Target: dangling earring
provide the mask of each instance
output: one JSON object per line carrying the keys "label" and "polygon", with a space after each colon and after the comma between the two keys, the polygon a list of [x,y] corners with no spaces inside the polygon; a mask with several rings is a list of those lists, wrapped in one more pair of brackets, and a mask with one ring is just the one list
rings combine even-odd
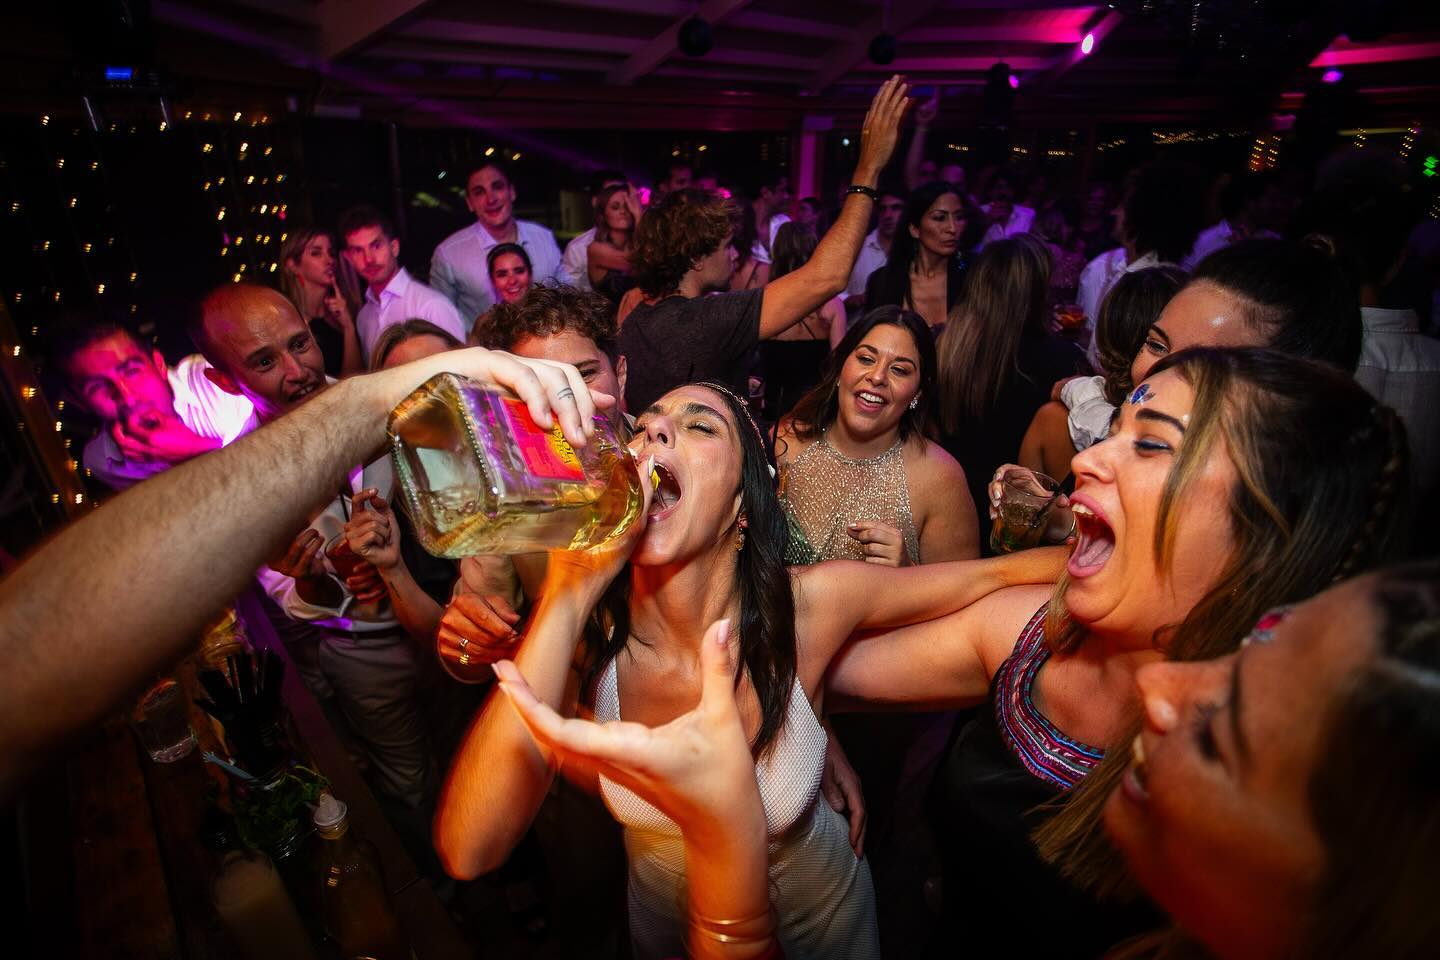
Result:
{"label": "dangling earring", "polygon": [[911,411],[918,409],[919,397],[920,399],[918,392],[908,404],[908,409],[913,410]]}
{"label": "dangling earring", "polygon": [[737,532],[736,544],[735,548],[737,552],[742,552],[745,546],[746,538],[745,530],[742,526]]}

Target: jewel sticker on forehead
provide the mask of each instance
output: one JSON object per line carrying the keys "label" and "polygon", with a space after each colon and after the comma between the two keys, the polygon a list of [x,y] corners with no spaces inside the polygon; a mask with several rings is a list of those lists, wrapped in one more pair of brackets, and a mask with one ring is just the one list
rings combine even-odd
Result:
{"label": "jewel sticker on forehead", "polygon": [[1134,389],[1128,400],[1131,405],[1140,405],[1148,402],[1156,396],[1155,392],[1148,383],[1143,383]]}
{"label": "jewel sticker on forehead", "polygon": [[1242,642],[1242,646],[1258,643],[1263,644],[1271,642],[1277,629],[1289,616],[1292,608],[1288,605],[1275,608],[1269,611],[1262,616],[1250,633]]}

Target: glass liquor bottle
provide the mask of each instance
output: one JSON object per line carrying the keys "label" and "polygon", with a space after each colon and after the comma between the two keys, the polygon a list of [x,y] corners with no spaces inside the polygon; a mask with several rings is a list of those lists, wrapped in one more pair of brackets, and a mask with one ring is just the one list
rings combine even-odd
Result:
{"label": "glass liquor bottle", "polygon": [[326,933],[333,939],[346,960],[363,957],[372,960],[413,960],[413,954],[402,932],[393,904],[387,891],[375,849],[349,829],[347,806],[328,792],[321,797],[313,818],[317,830],[322,882],[321,901]]}
{"label": "glass liquor bottle", "polygon": [[576,450],[565,440],[558,424],[548,431],[535,424],[525,404],[504,390],[444,372],[430,379],[397,406],[389,418],[389,433],[399,490],[422,545],[434,555],[456,558],[478,554],[523,554],[555,549],[581,549],[602,543],[627,529],[639,514],[642,502],[637,465],[607,417],[595,416],[595,434],[586,446]]}

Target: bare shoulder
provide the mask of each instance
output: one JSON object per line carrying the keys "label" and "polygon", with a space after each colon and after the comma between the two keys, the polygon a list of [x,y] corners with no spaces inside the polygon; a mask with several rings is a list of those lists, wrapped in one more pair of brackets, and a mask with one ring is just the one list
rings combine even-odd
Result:
{"label": "bare shoulder", "polygon": [[937,442],[912,436],[905,444],[904,455],[907,475],[910,479],[912,491],[918,495],[949,495],[958,487],[963,488],[966,483],[966,475],[960,464]]}
{"label": "bare shoulder", "polygon": [[781,419],[777,426],[775,448],[775,455],[777,466],[783,466],[793,461],[806,449],[815,442],[814,436],[808,439],[800,437],[793,418],[788,416]]}
{"label": "bare shoulder", "polygon": [[1063,403],[1057,400],[1050,400],[1039,408],[1032,422],[1043,427],[1049,427],[1058,424],[1066,423],[1069,411]]}
{"label": "bare shoulder", "polygon": [[992,593],[973,604],[962,612],[971,616],[976,624],[983,625],[979,649],[988,673],[992,675],[1013,649],[1023,629],[1040,608],[1052,598],[1055,589],[1053,584],[1033,584],[1005,588]]}

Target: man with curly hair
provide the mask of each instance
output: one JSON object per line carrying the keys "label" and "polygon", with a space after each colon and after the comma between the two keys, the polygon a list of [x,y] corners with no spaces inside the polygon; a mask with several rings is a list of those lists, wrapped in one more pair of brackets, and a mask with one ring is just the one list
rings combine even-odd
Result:
{"label": "man with curly hair", "polygon": [[575,366],[590,389],[616,397],[621,413],[625,408],[623,396],[627,377],[627,359],[618,351],[614,306],[603,297],[592,292],[563,286],[535,286],[519,303],[498,305],[493,312],[491,327],[484,346],[505,351],[525,358],[556,361]]}
{"label": "man with curly hair", "polygon": [[629,411],[641,411],[675,385],[710,378],[742,387],[747,355],[758,341],[776,336],[844,290],[868,229],[880,171],[891,158],[907,103],[907,86],[897,75],[880,88],[865,119],[860,154],[844,207],[807,264],[759,289],[725,293],[737,257],[732,245],[732,204],[714,194],[688,189],[674,192],[646,213],[637,225],[631,257],[632,273],[646,299],[625,317],[619,336],[619,352],[629,360],[629,378],[624,391]]}

